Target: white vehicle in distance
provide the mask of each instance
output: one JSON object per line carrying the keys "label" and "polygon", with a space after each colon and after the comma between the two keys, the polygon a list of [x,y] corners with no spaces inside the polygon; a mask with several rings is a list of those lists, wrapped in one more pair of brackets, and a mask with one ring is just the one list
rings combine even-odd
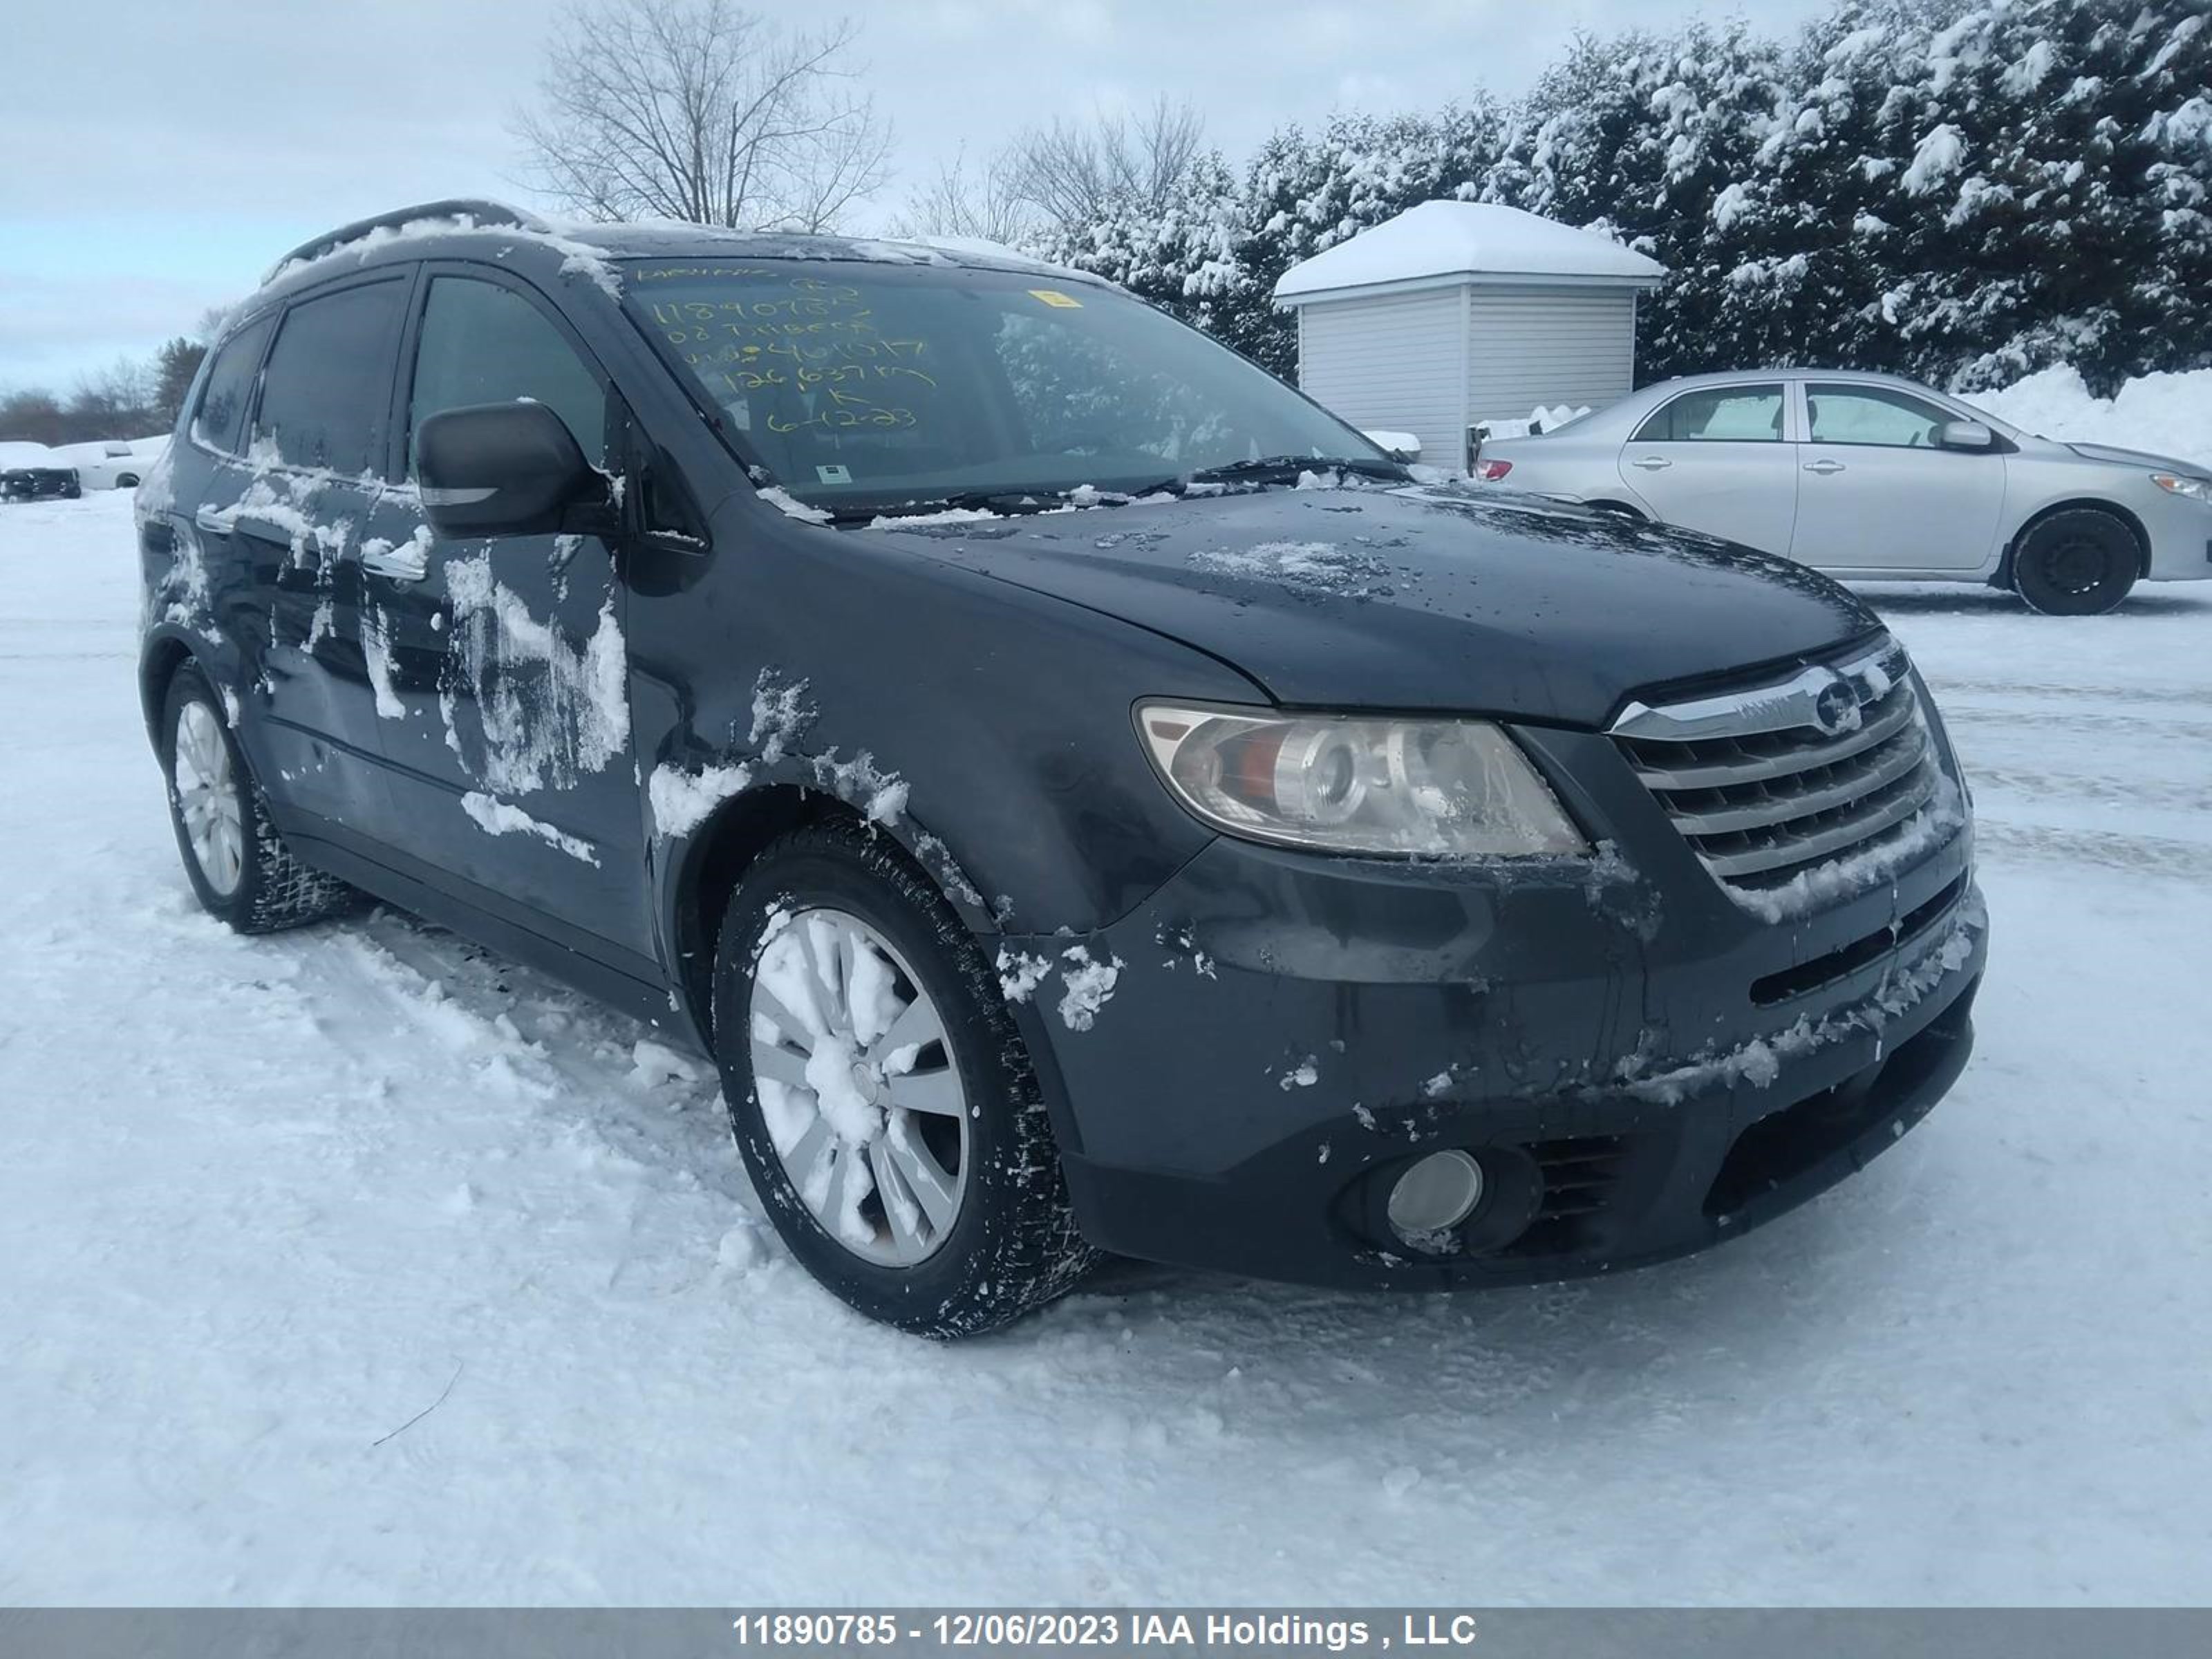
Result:
{"label": "white vehicle in distance", "polygon": [[1473,462],[1477,480],[1696,530],[1785,556],[1845,580],[1981,580],[2016,592],[2035,611],[2053,614],[2096,614],[2118,607],[2136,580],[2212,578],[2212,477],[2203,465],[2138,452],[2043,439],[1917,382],[1876,374],[1788,369],[1687,377],[1661,383],[1541,434],[1482,442]]}
{"label": "white vehicle in distance", "polygon": [[151,471],[168,439],[164,435],[130,441],[98,441],[58,446],[53,453],[77,471],[82,489],[135,489]]}

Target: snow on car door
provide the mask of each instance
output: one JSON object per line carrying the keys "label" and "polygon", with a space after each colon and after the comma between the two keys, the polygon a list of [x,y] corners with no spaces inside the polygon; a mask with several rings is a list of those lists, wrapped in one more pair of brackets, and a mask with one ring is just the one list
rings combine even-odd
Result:
{"label": "snow on car door", "polygon": [[1784,383],[1778,382],[1703,387],[1683,392],[1652,413],[1620,453],[1622,480],[1661,520],[1772,552],[1788,552],[1799,497],[1792,447],[1784,441],[1785,400]]}
{"label": "snow on car door", "polygon": [[[192,527],[211,563],[230,568],[251,583],[250,614],[267,618],[257,675],[260,717],[243,722],[251,756],[286,807],[325,819],[317,833],[381,837],[389,825],[391,805],[383,775],[374,690],[362,643],[357,550],[387,493],[388,416],[394,356],[410,277],[386,274],[298,300],[285,309],[253,398],[250,366],[233,398],[252,404],[251,419],[199,494]],[[220,360],[208,379],[212,396],[226,366]]]}
{"label": "snow on car door", "polygon": [[[627,599],[612,543],[595,535],[532,535],[458,541],[436,537],[417,514],[363,550],[366,625],[392,702],[381,726],[405,854],[524,908],[538,932],[565,923],[647,960],[653,945],[645,885],[643,811],[630,740],[627,656],[622,623]],[[605,465],[616,404],[605,380],[541,301],[501,274],[431,265],[416,324],[407,390],[408,452],[422,420],[441,410],[527,398],[560,415],[592,464]]]}
{"label": "snow on car door", "polygon": [[1800,471],[1800,509],[1790,550],[1792,557],[1817,568],[1845,570],[1891,569],[1972,571],[1993,552],[2003,504],[2006,465],[1996,451],[1946,450],[1936,445],[1941,427],[1954,417],[1948,410],[1884,386],[1808,382],[1805,387],[1808,441],[1793,446]]}

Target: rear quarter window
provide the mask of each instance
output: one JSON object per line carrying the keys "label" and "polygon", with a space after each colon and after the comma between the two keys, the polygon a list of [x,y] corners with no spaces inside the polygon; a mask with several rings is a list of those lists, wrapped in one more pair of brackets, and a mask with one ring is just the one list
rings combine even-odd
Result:
{"label": "rear quarter window", "polygon": [[273,316],[258,319],[234,334],[218,349],[204,378],[191,419],[189,431],[191,441],[209,449],[227,453],[238,453],[253,382],[274,325]]}

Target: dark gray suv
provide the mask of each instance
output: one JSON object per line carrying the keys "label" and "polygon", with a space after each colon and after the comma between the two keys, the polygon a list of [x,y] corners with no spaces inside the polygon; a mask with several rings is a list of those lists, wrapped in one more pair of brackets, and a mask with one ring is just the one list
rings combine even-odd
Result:
{"label": "dark gray suv", "polygon": [[1966,1064],[1985,940],[1964,792],[1925,686],[1871,614],[1825,577],[1723,543],[1550,504],[1424,484],[1296,391],[1107,284],[1019,259],[897,244],[649,227],[559,228],[487,203],[438,203],[343,228],[286,258],[211,350],[165,461],[138,494],[146,612],[141,687],[189,878],[208,909],[247,932],[324,919],[369,894],[552,971],[712,1053],[755,1185],[793,1255],[867,1315],[937,1335],[984,1330],[1070,1286],[1099,1251],[1346,1286],[1431,1289],[1519,1283],[1648,1263],[1746,1230],[1860,1166],[1929,1109]]}

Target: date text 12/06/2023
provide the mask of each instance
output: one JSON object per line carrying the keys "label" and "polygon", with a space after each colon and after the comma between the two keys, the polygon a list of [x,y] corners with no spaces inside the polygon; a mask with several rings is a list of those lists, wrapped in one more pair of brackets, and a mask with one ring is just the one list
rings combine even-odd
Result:
{"label": "date text 12/06/2023", "polygon": [[1259,1652],[1303,1650],[1333,1653],[1472,1648],[1480,1638],[1477,1618],[1465,1610],[1407,1611],[1374,1619],[1309,1613],[993,1610],[892,1613],[793,1612],[742,1615],[732,1623],[738,1645],[775,1649],[822,1646],[898,1648],[915,1644],[928,1651],[1006,1647],[1196,1650]]}

